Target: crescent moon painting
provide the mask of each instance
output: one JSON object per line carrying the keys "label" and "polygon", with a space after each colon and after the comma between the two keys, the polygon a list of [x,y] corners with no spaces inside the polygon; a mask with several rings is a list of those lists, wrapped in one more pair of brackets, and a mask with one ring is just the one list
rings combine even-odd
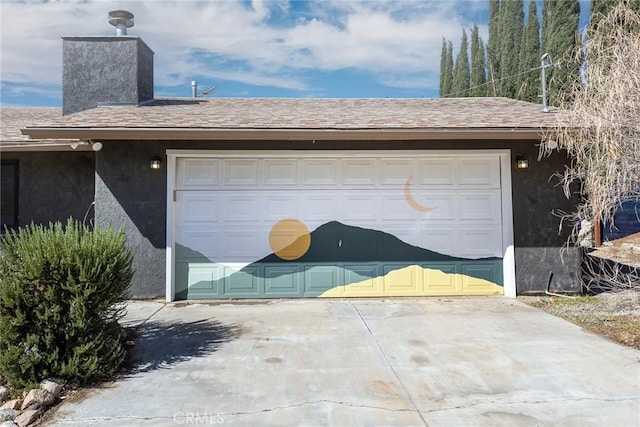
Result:
{"label": "crescent moon painting", "polygon": [[428,212],[432,211],[436,209],[436,207],[430,207],[424,206],[420,204],[416,201],[411,193],[411,183],[413,176],[410,176],[407,180],[405,184],[404,189],[405,198],[410,206],[414,209],[421,212]]}

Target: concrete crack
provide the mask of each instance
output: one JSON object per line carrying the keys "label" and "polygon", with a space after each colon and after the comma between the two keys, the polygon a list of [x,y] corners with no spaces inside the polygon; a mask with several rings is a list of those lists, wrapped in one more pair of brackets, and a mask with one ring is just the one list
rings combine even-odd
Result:
{"label": "concrete crack", "polygon": [[[82,423],[84,424],[89,423],[102,423],[110,421],[125,420],[139,420],[143,421],[166,420],[173,420],[176,418],[173,416],[146,416],[124,415],[125,416],[93,417],[70,419],[65,419],[64,422],[65,425],[71,424]],[[51,421],[55,422],[57,421],[54,417]]]}
{"label": "concrete crack", "polygon": [[276,411],[279,410],[295,408],[311,405],[326,403],[359,408],[382,410],[392,412],[411,412],[415,414],[416,410],[403,408],[395,409],[371,405],[362,404],[358,403],[332,400],[326,399],[317,399],[319,400],[308,401],[287,405],[268,408],[252,411],[242,411],[225,413],[220,411],[220,415],[251,415]]}
{"label": "concrete crack", "polygon": [[172,421],[181,420],[186,417],[190,417],[194,419],[198,419],[209,416],[218,416],[222,417],[227,416],[252,415],[306,406],[325,403],[367,409],[383,410],[390,412],[407,412],[416,413],[417,411],[413,409],[400,408],[396,409],[389,408],[352,402],[338,401],[326,399],[317,399],[319,400],[307,401],[293,404],[261,409],[253,411],[242,411],[226,412],[216,411],[215,414],[210,414],[190,412],[178,412],[172,416],[140,416],[130,415],[103,417],[79,418],[68,420],[64,420],[65,424],[71,424],[102,423],[112,421],[125,421],[129,420],[134,421],[138,420],[143,421],[155,421],[170,420]]}
{"label": "concrete crack", "polygon": [[540,404],[564,402],[594,401],[609,402],[632,401],[636,400],[640,401],[640,396],[625,396],[621,397],[580,397],[566,398],[548,399],[530,400],[526,399],[522,400],[488,400],[472,402],[451,407],[423,410],[420,411],[426,413],[431,413],[470,408],[481,405],[490,404],[502,404],[506,405],[525,404],[529,404],[533,405]]}

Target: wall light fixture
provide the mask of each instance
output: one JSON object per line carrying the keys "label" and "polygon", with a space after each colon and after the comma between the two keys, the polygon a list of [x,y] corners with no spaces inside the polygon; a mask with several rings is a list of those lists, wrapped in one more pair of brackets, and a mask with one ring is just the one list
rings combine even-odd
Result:
{"label": "wall light fixture", "polygon": [[161,168],[162,162],[161,158],[157,156],[155,156],[151,158],[150,163],[150,168],[153,170],[158,170]]}
{"label": "wall light fixture", "polygon": [[529,160],[522,156],[517,156],[516,159],[516,168],[519,169],[527,169],[529,166]]}

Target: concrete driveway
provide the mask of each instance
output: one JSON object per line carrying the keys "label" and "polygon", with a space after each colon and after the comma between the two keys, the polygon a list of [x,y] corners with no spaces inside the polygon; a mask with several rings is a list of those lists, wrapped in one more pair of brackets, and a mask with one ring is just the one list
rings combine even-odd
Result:
{"label": "concrete driveway", "polygon": [[340,426],[459,426],[476,425],[499,426],[621,426],[640,425],[640,353],[601,338],[567,322],[511,299],[496,297],[330,300],[322,299],[190,304],[129,303],[128,324],[139,324],[141,333],[136,345],[138,357],[135,372],[108,386],[90,391],[86,399],[62,403],[46,425],[75,426],[104,425],[114,426],[155,425]]}

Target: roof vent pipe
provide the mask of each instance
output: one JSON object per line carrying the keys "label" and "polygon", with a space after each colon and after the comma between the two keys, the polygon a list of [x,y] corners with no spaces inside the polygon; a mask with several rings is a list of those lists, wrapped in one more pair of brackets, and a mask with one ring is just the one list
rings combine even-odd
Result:
{"label": "roof vent pipe", "polygon": [[541,58],[541,72],[542,94],[542,100],[543,112],[549,112],[547,97],[546,78],[546,68],[554,67],[552,62],[549,53],[545,53]]}
{"label": "roof vent pipe", "polygon": [[134,22],[133,20],[134,16],[131,12],[124,10],[114,10],[109,12],[109,23],[116,27],[116,36],[122,36],[127,35],[127,28],[130,28],[134,26]]}
{"label": "roof vent pipe", "polygon": [[195,98],[198,96],[197,93],[197,88],[198,86],[197,81],[193,81],[191,82],[192,92],[192,97]]}

